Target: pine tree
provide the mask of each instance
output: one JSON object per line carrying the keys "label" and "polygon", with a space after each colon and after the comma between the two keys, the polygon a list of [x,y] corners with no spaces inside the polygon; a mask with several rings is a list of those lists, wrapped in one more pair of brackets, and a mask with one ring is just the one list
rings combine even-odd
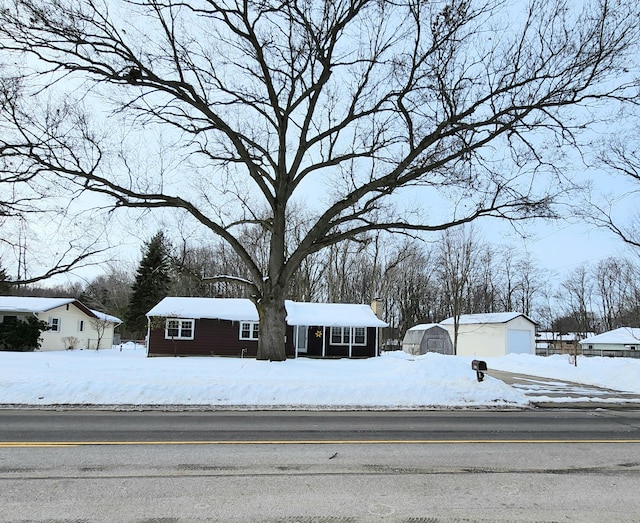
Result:
{"label": "pine tree", "polygon": [[125,319],[124,329],[131,337],[140,338],[146,333],[147,321],[145,314],[163,298],[167,296],[171,281],[169,251],[164,234],[160,231],[145,245],[144,253],[137,271]]}
{"label": "pine tree", "polygon": [[8,274],[6,272],[3,268],[1,264],[0,265],[0,295],[4,295],[9,294],[10,289],[10,285],[7,282],[8,278]]}

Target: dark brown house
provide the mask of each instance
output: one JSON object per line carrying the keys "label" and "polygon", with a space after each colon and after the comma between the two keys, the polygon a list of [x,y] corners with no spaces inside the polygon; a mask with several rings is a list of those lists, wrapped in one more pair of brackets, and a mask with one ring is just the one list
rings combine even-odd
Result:
{"label": "dark brown house", "polygon": [[[148,312],[149,326],[147,347],[149,356],[215,356],[256,357],[259,337],[258,314],[254,304],[249,299],[169,297],[164,299]],[[306,356],[311,357],[343,358],[372,357],[378,355],[379,329],[388,325],[377,318],[370,306],[355,304],[303,303],[286,301],[287,326],[286,348],[288,357]]]}

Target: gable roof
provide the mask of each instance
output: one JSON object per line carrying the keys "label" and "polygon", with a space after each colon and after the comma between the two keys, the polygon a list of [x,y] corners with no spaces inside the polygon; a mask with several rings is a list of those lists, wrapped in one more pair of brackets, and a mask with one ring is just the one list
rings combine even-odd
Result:
{"label": "gable roof", "polygon": [[115,323],[123,323],[119,318],[97,311],[89,309],[79,301],[73,298],[26,297],[20,296],[0,296],[0,312],[16,312],[36,314],[45,312],[66,305],[73,305],[89,316],[98,318]]}
{"label": "gable roof", "polygon": [[[167,297],[162,300],[147,313],[147,317],[175,317],[195,319],[218,319],[234,321],[258,321],[258,313],[254,303],[250,299],[236,298]],[[319,325],[329,327],[383,327],[388,325],[374,315],[372,308],[367,305],[354,304],[312,303],[295,302],[287,300],[285,304],[287,315],[287,324],[292,325]]]}
{"label": "gable roof", "polygon": [[[535,325],[535,322],[522,313],[516,312],[503,312],[501,313],[491,313],[473,314],[461,315],[460,317],[459,324],[463,325],[468,324],[497,324],[506,323],[521,316]],[[454,318],[450,317],[439,323],[443,325],[454,325]]]}
{"label": "gable roof", "polygon": [[38,313],[43,312],[65,305],[73,303],[76,300],[72,298],[56,298],[34,297],[10,296],[0,296],[0,311],[13,312]]}
{"label": "gable roof", "polygon": [[315,303],[286,301],[285,305],[287,312],[287,323],[290,325],[315,325],[327,327],[386,327],[388,324],[377,317],[369,305],[359,304]]}
{"label": "gable roof", "polygon": [[119,324],[121,324],[122,320],[114,316],[96,310],[90,309],[91,311],[98,319]]}
{"label": "gable roof", "polygon": [[621,327],[617,329],[583,339],[584,340],[579,341],[580,344],[613,344],[636,345],[640,344],[640,328]]}
{"label": "gable roof", "polygon": [[234,321],[258,321],[258,313],[254,304],[249,299],[237,298],[213,298],[191,297],[165,297],[146,314],[147,317],[175,317],[193,319],[218,319]]}

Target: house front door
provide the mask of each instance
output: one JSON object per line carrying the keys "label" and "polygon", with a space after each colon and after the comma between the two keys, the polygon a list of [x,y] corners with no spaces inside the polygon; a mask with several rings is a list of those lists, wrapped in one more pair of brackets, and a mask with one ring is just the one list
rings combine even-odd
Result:
{"label": "house front door", "polygon": [[308,345],[308,326],[297,326],[296,343],[297,341],[297,352],[300,354],[306,354]]}

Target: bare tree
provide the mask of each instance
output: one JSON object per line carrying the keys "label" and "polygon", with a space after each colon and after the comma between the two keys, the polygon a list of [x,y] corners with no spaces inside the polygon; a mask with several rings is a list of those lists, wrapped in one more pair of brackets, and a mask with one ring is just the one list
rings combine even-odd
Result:
{"label": "bare tree", "polygon": [[101,343],[103,339],[108,326],[110,325],[110,321],[105,318],[106,317],[98,316],[91,319],[90,322],[93,328],[95,329],[97,337],[95,350],[98,351],[101,347]]}
{"label": "bare tree", "polygon": [[476,268],[470,286],[471,301],[470,309],[476,312],[494,312],[498,306],[499,290],[497,282],[499,281],[496,275],[496,264],[494,250],[493,246],[486,244],[478,248],[476,263]]}
{"label": "bare tree", "polygon": [[580,265],[571,272],[564,280],[561,284],[558,298],[564,304],[565,310],[565,315],[573,319],[577,328],[576,334],[580,339],[585,338],[588,334],[597,331],[596,320],[596,316],[593,309],[594,288],[593,283],[586,265]]}
{"label": "bare tree", "polygon": [[631,182],[631,188],[621,199],[620,195],[597,196],[583,201],[577,211],[578,215],[597,226],[610,230],[626,244],[636,248],[640,247],[640,213],[636,212],[635,215],[621,217],[617,211],[622,207],[627,210],[629,198],[637,197],[640,190],[640,152],[638,148],[640,136],[640,128],[636,123],[635,127],[623,124],[616,125],[616,129],[625,129],[623,136],[615,136],[607,140],[596,153],[596,159],[595,166]]}
{"label": "bare tree", "polygon": [[384,267],[383,282],[380,294],[385,306],[385,319],[393,327],[397,327],[400,339],[404,336],[406,330],[420,323],[441,321],[447,315],[440,310],[441,301],[435,269],[434,255],[423,243],[407,240],[394,248]]}
{"label": "bare tree", "polygon": [[602,325],[602,329],[606,331],[623,326],[620,322],[629,308],[629,297],[633,295],[632,286],[635,274],[633,268],[626,259],[607,258],[597,263],[592,269],[591,274],[595,287],[594,295],[598,298],[599,306],[599,314]]}
{"label": "bare tree", "polygon": [[469,297],[474,275],[478,267],[478,255],[480,251],[480,246],[474,228],[470,226],[457,229],[448,229],[442,233],[439,245],[437,272],[440,278],[440,283],[443,288],[449,314],[453,319],[454,332],[453,339],[453,353],[457,355],[457,346],[460,320],[460,316],[466,312],[471,312]]}
{"label": "bare tree", "polygon": [[105,312],[119,318],[124,318],[127,310],[131,293],[131,288],[134,280],[133,271],[121,266],[109,264],[104,273],[93,278],[85,283],[80,291],[74,295],[77,298],[84,304],[90,308]]}
{"label": "bare tree", "polygon": [[[7,60],[29,66],[12,72],[30,89],[22,104],[2,109],[2,124],[11,131],[0,139],[0,151],[23,162],[24,170],[36,173],[31,186],[59,185],[74,194],[90,191],[114,199],[113,208],[177,208],[227,243],[240,258],[250,276],[218,275],[219,281],[242,281],[257,304],[260,320],[259,359],[285,359],[285,299],[290,280],[308,256],[346,240],[375,231],[439,231],[485,216],[516,219],[555,215],[554,202],[568,184],[560,186],[562,146],[576,144],[576,132],[597,117],[596,109],[607,99],[626,97],[618,72],[634,63],[638,38],[637,3],[629,0],[604,0],[576,8],[563,1],[532,0],[525,11],[510,12],[505,2],[454,0],[451,4],[410,0],[278,0],[3,0],[0,12],[0,37]],[[177,160],[170,166],[153,166],[153,151],[146,147],[146,163],[137,166],[128,155],[149,128],[162,129],[173,142]],[[293,203],[306,206],[313,217],[293,250],[288,249],[287,211]],[[257,225],[267,247],[267,260],[256,259],[240,234],[247,224]],[[405,188],[411,188],[415,198],[406,198]]]}
{"label": "bare tree", "polygon": [[[0,252],[0,256],[5,263],[5,285],[12,287],[28,285],[96,263],[96,255],[105,252],[107,248],[101,237],[102,229],[98,220],[91,220],[89,235],[83,227],[80,232],[74,222],[80,218],[78,210],[70,208],[68,193],[59,198],[59,186],[54,183],[33,183],[40,175],[42,167],[24,158],[21,152],[14,147],[24,144],[24,137],[17,136],[11,122],[18,113],[18,101],[23,94],[20,79],[9,76],[0,62],[0,153]],[[57,228],[64,231],[64,238],[51,249],[50,233]]]}

